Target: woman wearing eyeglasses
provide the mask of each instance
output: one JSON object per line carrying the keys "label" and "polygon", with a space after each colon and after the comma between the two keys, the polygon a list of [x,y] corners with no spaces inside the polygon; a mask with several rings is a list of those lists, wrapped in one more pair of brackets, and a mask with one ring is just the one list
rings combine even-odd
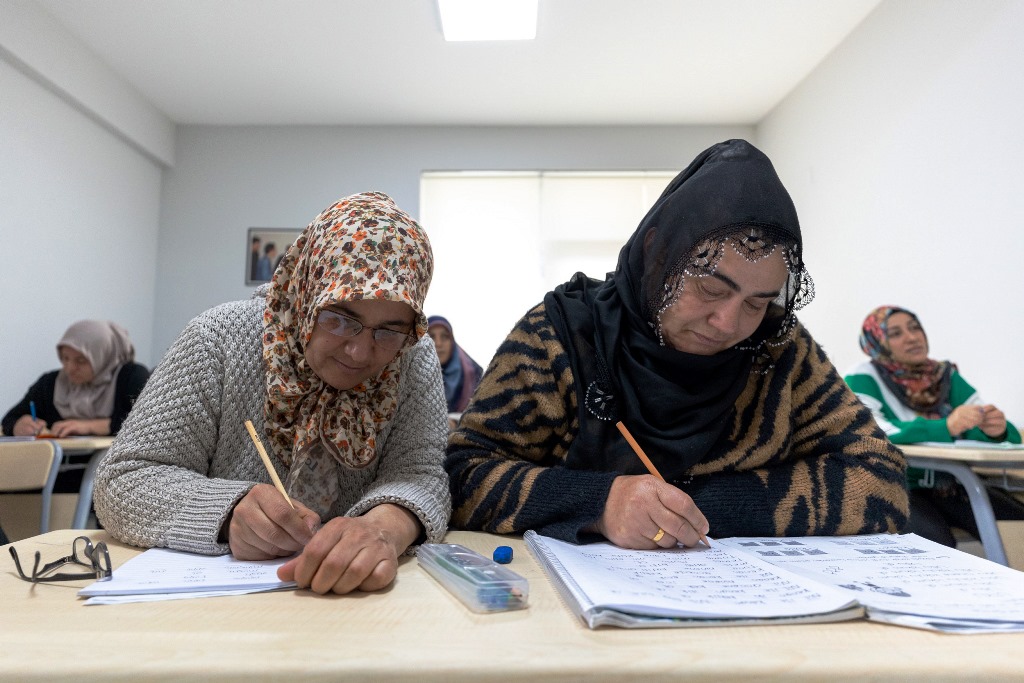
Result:
{"label": "woman wearing eyeglasses", "polygon": [[[187,326],[156,370],[97,473],[96,500],[98,518],[115,538],[142,547],[161,546],[204,554],[231,553],[242,559],[263,559],[302,553],[281,568],[279,576],[320,593],[380,589],[395,579],[398,558],[415,543],[440,541],[446,530],[451,503],[442,463],[447,434],[446,406],[440,369],[422,309],[434,266],[429,241],[420,226],[383,193],[365,193],[343,199],[320,214],[287,251],[270,284],[258,289],[251,300],[223,304],[200,315]],[[273,485],[243,424],[252,419],[295,506],[294,511]]]}

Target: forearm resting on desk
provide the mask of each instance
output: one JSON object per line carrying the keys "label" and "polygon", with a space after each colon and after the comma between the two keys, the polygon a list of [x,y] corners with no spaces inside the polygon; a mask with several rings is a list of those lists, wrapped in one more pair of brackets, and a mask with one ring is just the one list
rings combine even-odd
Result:
{"label": "forearm resting on desk", "polygon": [[76,419],[62,420],[54,423],[49,431],[55,436],[62,437],[80,435],[90,435],[105,436],[110,434],[111,430],[111,422],[110,418],[99,418],[95,419]]}

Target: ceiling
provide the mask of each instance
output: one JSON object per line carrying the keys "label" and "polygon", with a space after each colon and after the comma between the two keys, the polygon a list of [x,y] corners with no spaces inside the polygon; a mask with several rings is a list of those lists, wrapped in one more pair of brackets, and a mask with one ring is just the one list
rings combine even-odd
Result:
{"label": "ceiling", "polygon": [[127,82],[177,124],[477,125],[561,125],[756,124],[834,49],[880,1],[868,0],[540,0],[537,40],[521,42],[445,43],[435,0],[36,0]]}

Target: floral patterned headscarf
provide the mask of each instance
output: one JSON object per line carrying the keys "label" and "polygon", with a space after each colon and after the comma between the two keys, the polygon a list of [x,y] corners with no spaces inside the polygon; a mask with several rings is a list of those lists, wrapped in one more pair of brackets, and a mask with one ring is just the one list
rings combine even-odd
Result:
{"label": "floral patterned headscarf", "polygon": [[266,434],[276,453],[290,469],[286,484],[292,494],[323,515],[337,495],[337,468],[363,468],[375,460],[378,434],[396,413],[400,361],[408,346],[376,376],[348,390],[338,390],[325,383],[308,365],[304,353],[321,310],[344,301],[383,300],[407,303],[416,313],[414,336],[418,339],[427,331],[423,305],[432,276],[433,255],[426,233],[384,193],[368,192],[341,199],[314,219],[283,257],[267,292],[263,341],[267,391],[264,410]]}
{"label": "floral patterned headscarf", "polygon": [[871,312],[864,321],[860,337],[860,347],[870,358],[888,388],[907,406],[919,414],[932,419],[946,417],[951,411],[949,396],[950,390],[951,373],[955,366],[949,362],[930,359],[918,364],[900,363],[893,359],[888,341],[888,321],[891,315],[898,313],[907,314],[921,325],[915,314],[903,308],[892,306],[880,306]]}

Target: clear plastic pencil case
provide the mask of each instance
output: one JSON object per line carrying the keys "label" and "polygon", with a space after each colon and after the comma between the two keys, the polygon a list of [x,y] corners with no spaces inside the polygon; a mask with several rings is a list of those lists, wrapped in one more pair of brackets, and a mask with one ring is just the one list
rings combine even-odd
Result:
{"label": "clear plastic pencil case", "polygon": [[473,611],[485,613],[521,609],[527,607],[528,591],[528,581],[517,573],[459,544],[422,544],[417,551],[418,562],[425,570]]}

